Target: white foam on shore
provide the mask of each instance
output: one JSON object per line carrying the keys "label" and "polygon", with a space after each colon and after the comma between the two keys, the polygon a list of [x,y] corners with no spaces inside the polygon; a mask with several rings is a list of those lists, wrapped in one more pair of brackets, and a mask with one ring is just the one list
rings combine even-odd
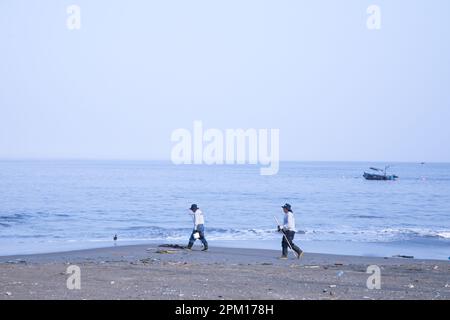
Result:
{"label": "white foam on shore", "polygon": [[438,236],[445,239],[450,239],[450,232],[441,232],[437,233]]}

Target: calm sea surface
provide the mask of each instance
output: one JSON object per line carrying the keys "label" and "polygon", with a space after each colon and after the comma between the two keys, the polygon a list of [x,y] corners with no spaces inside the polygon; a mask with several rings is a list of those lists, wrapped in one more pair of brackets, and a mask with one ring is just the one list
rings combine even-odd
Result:
{"label": "calm sea surface", "polygon": [[395,163],[390,171],[400,176],[398,181],[381,182],[364,180],[361,174],[371,166],[384,166],[378,163],[338,162],[282,162],[280,172],[277,176],[265,177],[259,175],[259,166],[176,166],[167,162],[112,161],[0,161],[0,255],[47,252],[107,246],[111,246],[114,233],[119,235],[118,245],[159,242],[185,243],[193,226],[187,210],[191,203],[198,203],[207,217],[207,236],[211,244],[238,247],[279,248],[281,237],[275,231],[274,215],[282,219],[281,205],[287,202],[293,204],[299,232],[296,237],[298,244],[306,250],[315,252],[374,256],[411,255],[420,258],[450,259],[450,164],[429,164]]}

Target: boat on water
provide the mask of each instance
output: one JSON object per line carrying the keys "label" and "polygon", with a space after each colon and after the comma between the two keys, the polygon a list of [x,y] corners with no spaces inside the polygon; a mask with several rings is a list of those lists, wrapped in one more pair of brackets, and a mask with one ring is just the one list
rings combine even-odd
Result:
{"label": "boat on water", "polygon": [[387,170],[390,166],[386,166],[384,170],[382,169],[377,168],[373,167],[369,168],[375,173],[370,173],[364,172],[364,173],[363,177],[367,180],[382,181],[390,181],[395,180],[399,178],[397,175],[389,175],[387,174]]}

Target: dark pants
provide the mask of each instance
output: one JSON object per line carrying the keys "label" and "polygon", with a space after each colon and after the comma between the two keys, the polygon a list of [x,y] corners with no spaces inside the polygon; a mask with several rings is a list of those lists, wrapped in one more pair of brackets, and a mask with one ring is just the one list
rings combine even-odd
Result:
{"label": "dark pants", "polygon": [[296,246],[293,242],[295,236],[295,232],[293,231],[283,231],[284,235],[287,237],[283,236],[282,245],[282,253],[284,257],[288,256],[288,252],[289,244],[295,252],[299,255],[303,252],[302,251],[298,246]]}
{"label": "dark pants", "polygon": [[193,230],[192,234],[190,238],[188,248],[192,248],[196,240],[194,237],[194,234],[199,233],[200,237],[200,241],[202,242],[204,247],[207,249],[208,247],[208,243],[205,237],[204,229],[204,225],[198,225],[197,228],[197,230]]}

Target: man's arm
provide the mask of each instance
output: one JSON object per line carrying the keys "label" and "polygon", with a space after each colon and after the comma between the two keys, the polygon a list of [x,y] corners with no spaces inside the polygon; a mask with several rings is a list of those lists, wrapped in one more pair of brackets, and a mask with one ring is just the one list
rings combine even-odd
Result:
{"label": "man's arm", "polygon": [[194,223],[194,228],[197,232],[198,230],[198,213],[194,213],[193,215]]}
{"label": "man's arm", "polygon": [[197,224],[196,213],[191,211],[187,214],[189,214],[193,220],[194,224],[194,229],[197,230]]}
{"label": "man's arm", "polygon": [[279,227],[279,232],[282,232],[288,230],[289,220],[289,216],[287,222],[288,223],[279,226],[278,229]]}

